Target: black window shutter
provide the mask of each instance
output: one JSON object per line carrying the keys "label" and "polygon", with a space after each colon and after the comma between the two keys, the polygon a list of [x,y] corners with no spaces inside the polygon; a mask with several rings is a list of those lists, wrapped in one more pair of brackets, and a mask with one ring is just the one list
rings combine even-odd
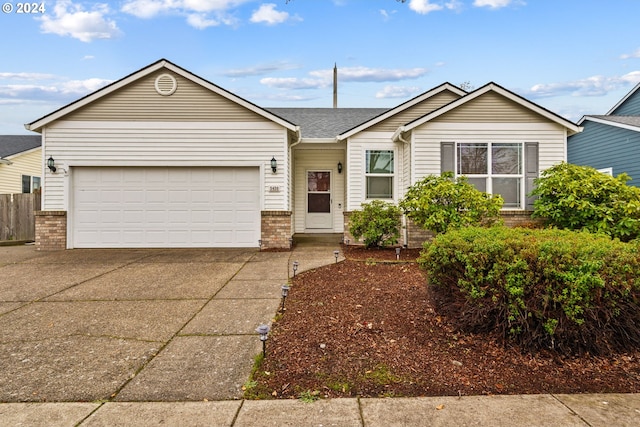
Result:
{"label": "black window shutter", "polygon": [[538,142],[525,142],[525,147],[524,151],[525,159],[525,185],[526,203],[525,208],[528,210],[533,210],[533,204],[536,197],[532,197],[529,195],[534,189],[534,179],[538,178],[539,170],[539,151]]}

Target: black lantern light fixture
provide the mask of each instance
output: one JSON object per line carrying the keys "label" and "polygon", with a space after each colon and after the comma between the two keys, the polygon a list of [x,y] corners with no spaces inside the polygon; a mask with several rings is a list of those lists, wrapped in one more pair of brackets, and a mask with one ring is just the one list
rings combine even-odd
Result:
{"label": "black lantern light fixture", "polygon": [[337,167],[338,172],[339,174],[342,173],[343,166],[341,162],[338,162]]}
{"label": "black lantern light fixture", "polygon": [[269,326],[264,324],[260,324],[256,330],[260,336],[260,341],[262,342],[263,352],[263,358],[266,357],[266,342],[268,338]]}
{"label": "black lantern light fixture", "polygon": [[293,277],[295,277],[298,269],[299,263],[298,261],[293,261],[292,265],[293,271]]}
{"label": "black lantern light fixture", "polygon": [[272,157],[271,161],[270,162],[271,168],[273,173],[275,174],[277,170],[277,162],[275,158],[276,157]]}
{"label": "black lantern light fixture", "polygon": [[55,166],[55,161],[51,155],[47,161],[47,165],[51,172],[54,173],[55,173],[57,169]]}
{"label": "black lantern light fixture", "polygon": [[285,307],[285,301],[288,295],[290,288],[291,287],[287,284],[283,284],[281,288],[282,304],[281,310],[284,311]]}
{"label": "black lantern light fixture", "polygon": [[338,256],[339,256],[339,252],[338,250],[334,250],[333,255],[334,253],[335,261],[337,264]]}

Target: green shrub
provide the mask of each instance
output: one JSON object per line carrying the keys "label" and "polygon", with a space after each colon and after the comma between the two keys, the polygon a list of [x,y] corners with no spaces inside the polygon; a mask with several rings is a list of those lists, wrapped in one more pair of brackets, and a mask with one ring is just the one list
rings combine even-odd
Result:
{"label": "green shrub", "polygon": [[366,247],[381,247],[397,243],[400,235],[401,219],[401,211],[396,205],[379,200],[375,200],[371,202],[362,204],[362,210],[352,212],[349,221],[349,232],[357,239],[363,238]]}
{"label": "green shrub", "polygon": [[449,316],[460,330],[495,333],[530,350],[553,348],[562,353],[588,352],[602,354],[639,348],[640,339],[640,244],[626,243],[600,235],[562,230],[509,229],[504,227],[483,228],[471,227],[439,235],[430,243],[426,243],[418,261],[428,273],[429,282],[442,304],[439,309]]}
{"label": "green shrub", "polygon": [[540,197],[534,202],[534,216],[546,218],[554,226],[565,229],[598,232],[626,241],[631,240],[640,236],[640,188],[628,186],[626,182],[630,179],[628,175],[623,174],[613,177],[599,172],[593,168],[562,163],[544,171],[541,178],[536,180],[536,189],[531,193]]}
{"label": "green shrub", "polygon": [[399,205],[407,216],[420,226],[436,233],[442,233],[448,230],[473,225],[490,225],[500,220],[499,213],[504,200],[498,195],[494,196],[480,191],[473,187],[464,176],[459,177],[454,180],[452,172],[447,172],[439,176],[431,175],[426,177],[409,188],[405,196]]}

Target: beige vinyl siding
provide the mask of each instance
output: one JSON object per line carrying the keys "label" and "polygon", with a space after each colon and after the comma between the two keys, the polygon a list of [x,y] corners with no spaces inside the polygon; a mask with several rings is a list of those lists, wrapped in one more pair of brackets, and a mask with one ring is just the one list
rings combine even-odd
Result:
{"label": "beige vinyl siding", "polygon": [[13,163],[10,165],[0,164],[0,194],[9,194],[22,193],[22,175],[26,175],[40,177],[42,176],[43,168],[42,152],[41,147],[28,152],[7,158]]}
{"label": "beige vinyl siding", "polygon": [[404,125],[437,109],[461,97],[452,92],[445,90],[397,114],[371,127],[366,131],[377,132],[395,132],[400,126]]}
{"label": "beige vinyl siding", "polygon": [[366,150],[394,150],[395,171],[394,176],[394,199],[397,201],[403,179],[403,145],[391,142],[392,133],[388,132],[370,132],[362,132],[349,139],[347,152],[348,176],[349,184],[347,188],[347,196],[346,209],[350,211],[361,209],[361,204],[366,201],[365,174],[365,154]]}
{"label": "beige vinyl siding", "polygon": [[440,143],[444,141],[449,142],[539,142],[539,152],[540,172],[566,159],[566,133],[564,127],[550,122],[544,123],[438,123],[430,122],[414,130],[413,134],[415,171],[414,176],[415,182],[428,174],[440,174]]}
{"label": "beige vinyl siding", "polygon": [[[123,88],[100,98],[94,102],[62,118],[66,120],[99,121],[118,121],[133,120],[156,121],[184,121],[247,122],[252,121],[267,122],[265,118],[250,110],[179,75],[163,69],[131,83]],[[157,93],[155,89],[155,79],[160,75],[166,73],[171,75],[177,80],[177,89],[171,96],[164,96]]]}
{"label": "beige vinyl siding", "polygon": [[[346,170],[344,149],[335,149],[335,144],[313,144],[310,148],[302,144],[294,147],[294,161],[295,175],[293,179],[295,184],[294,195],[294,233],[305,233],[307,185],[306,171],[311,170],[332,170],[332,194],[333,232],[343,232],[344,228],[345,184]],[[338,161],[343,163],[343,172],[339,174],[337,168]]]}
{"label": "beige vinyl siding", "polygon": [[[69,173],[73,174],[73,166],[219,166],[223,167],[238,166],[261,166],[264,198],[262,208],[266,210],[286,210],[288,206],[288,184],[285,172],[288,161],[287,134],[285,129],[271,122],[230,123],[166,122],[78,122],[58,121],[46,129],[45,139],[46,157],[53,156],[62,173],[51,174],[47,172],[45,182],[46,188],[43,210],[68,210],[70,201],[65,199],[65,193],[69,192]],[[277,173],[273,175],[269,162],[274,155],[278,163]]]}
{"label": "beige vinyl siding", "polygon": [[485,123],[505,123],[548,122],[549,120],[517,103],[508,99],[501,95],[493,92],[488,92],[475,99],[471,100],[455,109],[431,120],[431,122],[466,123],[474,122]]}

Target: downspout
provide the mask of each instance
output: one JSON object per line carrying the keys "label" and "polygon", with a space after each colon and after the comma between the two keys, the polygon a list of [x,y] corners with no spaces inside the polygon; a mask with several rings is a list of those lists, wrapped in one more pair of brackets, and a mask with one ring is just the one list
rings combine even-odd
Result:
{"label": "downspout", "polygon": [[[405,126],[400,126],[394,133],[392,137],[392,142],[396,142],[399,141],[406,145],[410,141],[405,140],[402,135],[405,130]],[[407,220],[406,215],[402,215],[403,237],[404,243],[404,247],[408,249],[408,231]]]}

